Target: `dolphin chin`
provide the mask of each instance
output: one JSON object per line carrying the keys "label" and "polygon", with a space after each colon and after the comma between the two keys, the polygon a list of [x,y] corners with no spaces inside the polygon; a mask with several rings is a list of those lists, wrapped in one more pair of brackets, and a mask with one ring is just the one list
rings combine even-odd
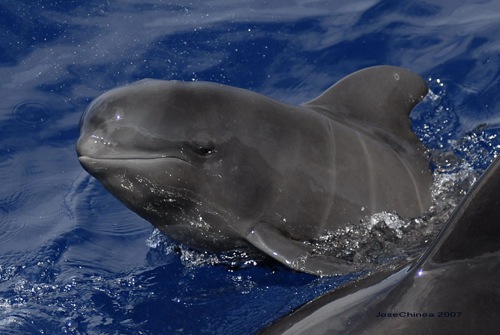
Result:
{"label": "dolphin chin", "polygon": [[[412,109],[428,92],[427,84],[421,77],[405,69],[392,66],[377,66],[353,73],[329,88],[317,98],[298,106],[289,105],[250,91],[213,83],[145,80],[109,91],[94,100],[82,116],[77,149],[81,165],[129,208],[178,241],[200,250],[224,250],[242,245],[249,245],[293,269],[317,275],[338,275],[363,269],[370,264],[356,264],[327,253],[319,253],[308,243],[332,231],[337,231],[359,222],[368,215],[381,212],[397,212],[403,219],[421,216],[430,207],[432,178],[425,149],[411,129],[409,115]],[[199,227],[193,224],[203,213],[210,213]],[[173,215],[177,225],[170,225]]]}

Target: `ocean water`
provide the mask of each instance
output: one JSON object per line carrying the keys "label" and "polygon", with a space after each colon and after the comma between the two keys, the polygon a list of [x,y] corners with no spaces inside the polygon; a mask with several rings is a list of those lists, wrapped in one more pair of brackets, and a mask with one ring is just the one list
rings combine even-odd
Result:
{"label": "ocean water", "polygon": [[[382,64],[404,66],[425,77],[432,92],[411,114],[414,129],[432,154],[437,181],[436,205],[455,203],[474,176],[480,174],[500,151],[500,110],[499,103],[500,61],[500,3],[493,1],[374,1],[186,1],[134,0],[112,1],[5,1],[0,6],[0,334],[251,334],[318,295],[355,278],[355,274],[339,278],[319,278],[290,271],[276,264],[241,263],[179,248],[118,202],[81,168],[74,153],[80,116],[92,99],[107,90],[143,78],[213,81],[248,89],[294,104],[311,100],[341,78],[364,67]],[[439,196],[455,188],[459,190],[451,196]]]}

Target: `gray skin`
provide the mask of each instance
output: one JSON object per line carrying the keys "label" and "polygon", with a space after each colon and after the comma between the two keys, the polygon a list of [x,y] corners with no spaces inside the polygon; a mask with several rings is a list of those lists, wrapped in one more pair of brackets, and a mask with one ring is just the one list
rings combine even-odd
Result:
{"label": "gray skin", "polygon": [[394,211],[403,217],[417,217],[429,207],[431,177],[424,149],[410,128],[409,113],[429,90],[421,77],[405,69],[389,66],[378,66],[359,71],[341,80],[317,98],[300,106],[288,105],[250,91],[213,83],[145,80],[107,92],[94,100],[82,116],[77,151],[81,165],[129,208],[177,241],[197,250],[221,251],[252,246],[293,269],[319,275],[334,275],[352,272],[356,267],[336,258],[313,254],[311,247],[303,242],[312,240],[325,233],[359,221],[374,212]]}
{"label": "gray skin", "polygon": [[[379,273],[327,294],[305,305],[260,333],[261,335],[282,334],[306,335],[333,334],[496,334],[500,328],[500,319],[498,315],[500,303],[500,200],[498,194],[500,187],[500,156],[487,170],[458,206],[434,243],[421,258],[396,271]],[[398,315],[389,317],[389,313]],[[400,315],[406,312],[414,313]]]}

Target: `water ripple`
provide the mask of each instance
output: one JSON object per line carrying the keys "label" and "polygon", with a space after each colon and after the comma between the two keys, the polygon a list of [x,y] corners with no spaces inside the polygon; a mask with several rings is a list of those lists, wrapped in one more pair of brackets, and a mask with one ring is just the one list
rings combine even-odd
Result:
{"label": "water ripple", "polygon": [[0,226],[0,245],[3,245],[16,239],[21,231],[25,228],[25,222],[19,220],[13,219],[2,219]]}
{"label": "water ripple", "polygon": [[13,113],[16,120],[25,125],[36,127],[45,125],[50,122],[51,122],[52,118],[51,108],[46,104],[40,101],[23,101],[23,102],[15,106],[13,110]]}
{"label": "water ripple", "polygon": [[27,187],[23,187],[18,189],[10,194],[7,195],[0,198],[0,212],[7,214],[12,212],[22,207],[29,197],[31,193]]}
{"label": "water ripple", "polygon": [[99,182],[82,171],[74,180],[68,193],[65,199],[65,205],[71,216],[75,216],[78,222],[78,226],[86,230],[100,235],[117,236],[126,237],[151,231],[152,227],[130,211],[103,188]]}

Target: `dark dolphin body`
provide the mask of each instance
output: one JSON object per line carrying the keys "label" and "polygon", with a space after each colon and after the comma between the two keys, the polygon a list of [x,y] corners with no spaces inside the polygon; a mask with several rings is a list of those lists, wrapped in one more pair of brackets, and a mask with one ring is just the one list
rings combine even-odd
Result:
{"label": "dark dolphin body", "polygon": [[317,98],[301,106],[291,106],[250,91],[212,83],[145,80],[107,92],[94,100],[82,117],[77,152],[82,166],[129,208],[179,242],[198,250],[220,251],[252,246],[295,270],[321,275],[343,274],[356,268],[336,258],[314,254],[310,245],[304,243],[330,231],[358,222],[367,215],[383,211],[394,211],[403,217],[418,217],[429,206],[431,177],[423,148],[411,129],[408,114],[427,92],[427,86],[421,77],[407,70],[389,66],[380,66],[359,71],[343,79]]}
{"label": "dark dolphin body", "polygon": [[500,326],[500,156],[488,169],[456,209],[432,246],[419,260],[391,273],[380,273],[327,294],[311,302],[264,330],[260,334],[305,334],[309,335],[330,334],[498,334]]}

